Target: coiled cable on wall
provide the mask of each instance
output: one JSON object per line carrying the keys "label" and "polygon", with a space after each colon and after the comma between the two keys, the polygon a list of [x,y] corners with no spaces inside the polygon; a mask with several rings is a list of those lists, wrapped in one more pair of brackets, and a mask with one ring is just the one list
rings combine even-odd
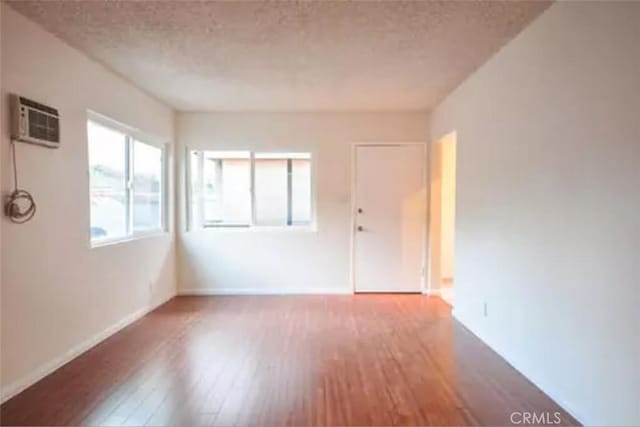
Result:
{"label": "coiled cable on wall", "polygon": [[17,169],[15,141],[11,141],[14,178],[14,190],[7,198],[7,200],[4,206],[5,215],[14,223],[21,224],[25,223],[33,218],[36,212],[36,204],[34,199],[28,191],[19,189],[18,182],[18,174]]}

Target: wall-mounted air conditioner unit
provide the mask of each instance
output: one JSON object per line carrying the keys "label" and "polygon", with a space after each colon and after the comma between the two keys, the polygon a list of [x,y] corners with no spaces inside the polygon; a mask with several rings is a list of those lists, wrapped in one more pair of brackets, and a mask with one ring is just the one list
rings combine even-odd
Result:
{"label": "wall-mounted air conditioner unit", "polygon": [[42,104],[17,95],[11,95],[12,122],[12,139],[23,142],[41,145],[51,148],[58,148],[60,144],[60,121],[58,110]]}

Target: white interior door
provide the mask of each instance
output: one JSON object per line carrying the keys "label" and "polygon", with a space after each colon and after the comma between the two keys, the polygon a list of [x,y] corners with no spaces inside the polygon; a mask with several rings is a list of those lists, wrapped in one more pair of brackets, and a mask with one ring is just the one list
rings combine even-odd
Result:
{"label": "white interior door", "polygon": [[353,272],[356,292],[420,292],[422,288],[426,222],[425,147],[420,144],[406,145],[356,145],[355,156],[355,192]]}

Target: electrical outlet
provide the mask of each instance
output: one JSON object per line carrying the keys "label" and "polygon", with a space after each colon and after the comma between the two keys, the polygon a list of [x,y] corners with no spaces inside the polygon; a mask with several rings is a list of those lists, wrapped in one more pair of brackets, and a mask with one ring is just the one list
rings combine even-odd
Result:
{"label": "electrical outlet", "polygon": [[484,317],[488,317],[488,306],[487,302],[484,302],[483,307],[483,311]]}

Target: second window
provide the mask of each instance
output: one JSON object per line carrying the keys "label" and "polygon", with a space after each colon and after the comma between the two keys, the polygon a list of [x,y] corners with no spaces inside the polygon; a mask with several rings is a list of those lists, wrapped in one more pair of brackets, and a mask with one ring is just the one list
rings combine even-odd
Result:
{"label": "second window", "polygon": [[191,150],[189,154],[189,210],[190,228],[211,227],[239,227],[262,226],[288,227],[293,226],[307,226],[312,224],[311,153],[266,153],[243,151],[209,151]]}

